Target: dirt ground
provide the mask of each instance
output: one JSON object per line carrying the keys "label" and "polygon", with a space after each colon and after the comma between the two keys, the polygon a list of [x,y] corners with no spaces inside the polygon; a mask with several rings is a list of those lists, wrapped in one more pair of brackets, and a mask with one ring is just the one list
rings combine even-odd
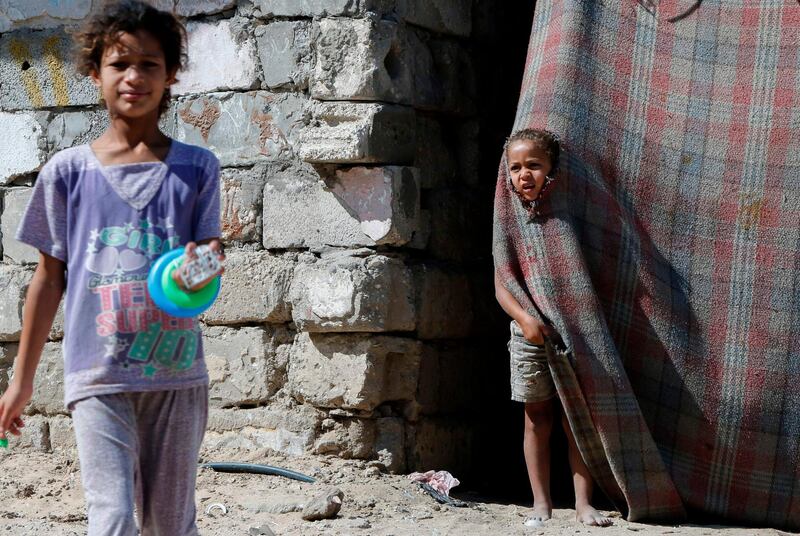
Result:
{"label": "dirt ground", "polygon": [[[441,506],[402,475],[386,475],[367,462],[318,457],[296,458],[269,457],[252,454],[245,458],[214,451],[214,461],[244,461],[274,465],[299,471],[318,479],[313,485],[275,476],[221,473],[200,468],[197,492],[199,529],[202,535],[326,535],[403,536],[532,535],[601,534],[605,536],[630,536],[632,532],[645,536],[665,535],[690,536],[713,535],[717,536],[772,535],[786,534],[777,530],[695,525],[665,526],[630,523],[616,516],[614,526],[606,529],[587,527],[576,524],[573,510],[557,510],[553,519],[540,529],[523,527],[527,509],[522,505],[491,503],[453,491],[453,495],[470,502],[467,508]],[[0,457],[0,534],[65,536],[85,534],[86,526],[78,465],[72,452],[47,454],[30,451],[12,451]],[[298,511],[306,501],[334,484],[344,492],[343,507],[336,518],[314,522],[304,521]],[[216,507],[206,514],[208,506],[216,503],[225,505],[227,514]]]}

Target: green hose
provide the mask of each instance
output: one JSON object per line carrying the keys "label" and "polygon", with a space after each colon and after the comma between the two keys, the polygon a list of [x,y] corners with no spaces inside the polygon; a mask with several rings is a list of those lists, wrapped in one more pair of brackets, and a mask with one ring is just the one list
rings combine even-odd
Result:
{"label": "green hose", "polygon": [[219,472],[242,473],[248,473],[270,475],[281,476],[309,483],[314,483],[316,479],[298,472],[273,466],[238,462],[216,462],[202,464],[199,466],[209,468]]}

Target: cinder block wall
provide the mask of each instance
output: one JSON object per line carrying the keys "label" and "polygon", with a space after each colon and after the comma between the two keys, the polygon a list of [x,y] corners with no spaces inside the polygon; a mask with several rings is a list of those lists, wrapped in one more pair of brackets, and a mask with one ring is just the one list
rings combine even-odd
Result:
{"label": "cinder block wall", "polygon": [[[220,158],[223,232],[229,259],[220,299],[203,317],[212,409],[206,446],[269,450],[290,455],[310,452],[378,460],[391,470],[464,466],[475,434],[470,415],[481,373],[478,369],[480,323],[473,321],[486,297],[475,297],[476,258],[487,259],[489,243],[473,240],[478,208],[484,214],[492,199],[473,195],[478,185],[478,127],[472,52],[472,0],[159,0],[152,3],[188,18],[190,65],[173,91],[174,103],[162,121],[167,133],[179,140],[210,148]],[[0,16],[0,174],[2,261],[0,265],[0,390],[7,385],[20,334],[22,302],[37,254],[12,239],[39,169],[56,151],[92,140],[103,131],[107,118],[94,87],[72,69],[69,30],[99,6],[99,0],[9,0]],[[61,320],[57,320],[41,363],[24,443],[42,450],[72,446],[69,420],[62,406]]]}

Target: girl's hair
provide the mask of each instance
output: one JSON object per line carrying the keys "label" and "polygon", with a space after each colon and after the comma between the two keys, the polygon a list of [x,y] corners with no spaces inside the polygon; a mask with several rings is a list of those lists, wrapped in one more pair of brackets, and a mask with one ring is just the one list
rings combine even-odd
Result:
{"label": "girl's hair", "polygon": [[525,140],[530,141],[545,151],[550,159],[551,165],[550,175],[554,174],[558,167],[561,150],[559,137],[555,134],[549,131],[541,129],[526,128],[514,132],[506,141],[503,150],[507,152],[509,147],[515,142]]}
{"label": "girl's hair", "polygon": [[[158,41],[164,54],[167,73],[173,73],[182,69],[186,61],[186,31],[182,23],[171,13],[158,10],[140,0],[107,1],[98,12],[87,20],[83,27],[74,34],[77,45],[77,65],[79,72],[87,76],[94,72],[99,73],[103,54],[107,47],[117,43],[121,33],[134,33],[140,30],[146,31]],[[171,95],[168,87],[162,99],[160,113],[166,109]]]}

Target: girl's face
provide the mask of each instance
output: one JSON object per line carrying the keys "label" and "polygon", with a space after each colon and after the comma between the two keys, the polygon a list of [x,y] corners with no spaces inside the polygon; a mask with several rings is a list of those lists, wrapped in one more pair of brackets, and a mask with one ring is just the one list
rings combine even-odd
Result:
{"label": "girl's face", "polygon": [[175,82],[175,72],[167,73],[164,54],[159,42],[148,31],[140,30],[134,33],[123,32],[115,42],[104,49],[99,72],[92,72],[91,79],[100,90],[112,117],[119,116],[131,119],[158,114],[160,102],[166,89]]}
{"label": "girl's face", "polygon": [[550,159],[545,150],[536,143],[530,140],[516,140],[509,145],[507,151],[507,159],[513,187],[527,202],[536,200],[552,167]]}

